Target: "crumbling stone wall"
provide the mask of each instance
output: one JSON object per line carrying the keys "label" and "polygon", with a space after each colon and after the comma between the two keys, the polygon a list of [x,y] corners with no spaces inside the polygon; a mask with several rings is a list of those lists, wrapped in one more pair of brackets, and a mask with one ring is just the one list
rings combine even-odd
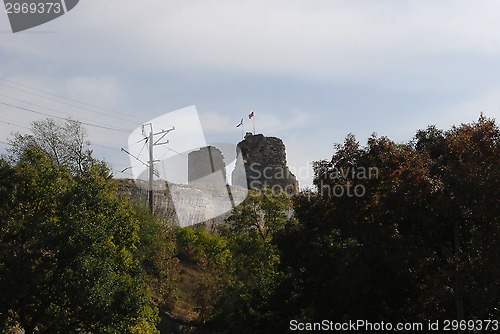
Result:
{"label": "crumbling stone wall", "polygon": [[[204,221],[204,225],[210,228],[223,222],[230,213],[231,206],[227,204],[229,193],[221,192],[215,185],[221,186],[227,191],[225,183],[221,176],[217,179],[212,179],[213,170],[222,171],[225,178],[224,158],[220,150],[214,147],[207,147],[188,154],[189,164],[188,170],[190,185],[168,183],[164,180],[155,180],[153,193],[154,211],[172,224],[181,226],[180,217],[189,217],[183,220],[184,225],[191,225]],[[288,169],[286,158],[286,149],[281,139],[273,137],[266,137],[261,134],[255,136],[247,132],[246,138],[237,145],[237,150],[240,158],[236,160],[236,166],[232,174],[232,185],[231,190],[232,200],[240,199],[237,203],[241,202],[247,194],[247,189],[259,189],[264,186],[274,190],[281,189],[290,194],[298,192],[298,183],[295,177]],[[132,198],[137,198],[147,204],[149,181],[139,180],[121,179],[116,181],[119,193],[128,195]],[[227,211],[219,216],[214,217],[213,213],[227,206]],[[175,205],[180,205],[181,212],[176,212]],[[174,206],[173,194],[177,199]],[[213,157],[210,163],[210,153]],[[194,223],[189,223],[189,218]]]}
{"label": "crumbling stone wall", "polygon": [[258,189],[263,187],[267,187],[271,189],[280,189],[284,190],[288,193],[296,193],[298,190],[298,182],[287,166],[285,145],[280,138],[272,137],[267,137],[261,134],[254,135],[251,133],[247,133],[244,140],[237,144],[238,154],[242,156],[244,166],[240,165],[238,160],[232,175],[232,182],[233,186],[243,186],[249,189]]}
{"label": "crumbling stone wall", "polygon": [[224,158],[220,150],[212,146],[207,146],[195,151],[188,153],[188,183],[191,184],[197,181],[203,180],[203,178],[209,180],[211,179],[206,177],[218,171],[221,171],[225,181],[226,171]]}
{"label": "crumbling stone wall", "polygon": [[[226,205],[227,201],[227,197],[218,197],[208,191],[204,193],[200,192],[199,184],[194,186],[186,185],[169,184],[164,181],[157,180],[155,183],[155,189],[153,193],[154,210],[157,215],[166,219],[169,224],[181,226],[177,214],[171,194],[173,192],[182,192],[183,203],[178,203],[191,212],[186,213],[193,217],[193,223],[188,225],[195,225],[204,220],[203,225],[210,230],[219,224],[223,223],[225,219],[231,213],[229,212],[214,218],[206,219],[204,215],[214,209]],[[136,199],[142,202],[146,205],[148,202],[149,191],[148,190],[148,182],[143,180],[123,179],[114,179],[117,186],[117,192],[123,195],[127,195],[132,199]],[[237,193],[235,195],[244,196]]]}

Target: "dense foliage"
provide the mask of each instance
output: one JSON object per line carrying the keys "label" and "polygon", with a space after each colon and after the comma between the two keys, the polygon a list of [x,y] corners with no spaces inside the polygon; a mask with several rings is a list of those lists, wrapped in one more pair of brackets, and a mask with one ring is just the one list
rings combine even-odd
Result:
{"label": "dense foliage", "polygon": [[29,148],[21,155],[15,167],[1,160],[0,173],[0,231],[0,320],[2,324],[17,323],[28,333],[65,333],[82,331],[96,333],[143,333],[155,328],[156,312],[150,302],[140,278],[140,269],[134,255],[138,242],[139,223],[130,205],[116,195],[104,166],[94,166],[86,174],[75,177],[63,166],[56,166],[51,158],[37,148]]}
{"label": "dense foliage", "polygon": [[[500,319],[500,258],[498,253],[500,238],[499,206],[500,156],[499,145],[500,133],[495,121],[481,116],[477,122],[442,131],[433,126],[418,132],[410,143],[397,144],[385,137],[372,136],[363,148],[352,135],[347,136],[343,144],[336,145],[332,159],[314,162],[316,189],[299,194],[288,207],[275,207],[272,217],[255,214],[256,203],[251,200],[236,208],[223,231],[229,245],[233,245],[228,271],[240,273],[222,299],[230,309],[225,308],[221,326],[228,332],[287,332],[292,319],[308,322],[326,319],[337,322],[362,319],[374,322],[422,322],[438,319]],[[293,208],[295,220],[284,220],[265,239],[258,226],[275,227],[276,214]],[[265,196],[259,199],[258,207],[265,208]]]}
{"label": "dense foliage", "polygon": [[[288,318],[305,320],[324,319],[339,321],[363,319],[374,321],[409,322],[423,322],[433,319],[500,319],[500,259],[498,253],[500,238],[499,182],[500,172],[499,130],[494,121],[481,116],[478,122],[459,126],[445,132],[432,127],[418,132],[414,140],[407,144],[397,144],[384,137],[370,137],[367,147],[361,147],[352,135],[348,136],[343,145],[337,145],[333,159],[315,162],[317,193],[302,194],[295,199],[295,211],[299,224],[289,226],[278,242],[284,271],[289,274],[278,291],[286,301],[282,307],[288,311]],[[347,196],[347,187],[357,187],[359,195]]]}
{"label": "dense foliage", "polygon": [[[307,322],[327,320],[338,322],[361,319],[376,322],[424,322],[437,319],[500,319],[500,303],[500,186],[500,131],[494,120],[481,116],[477,122],[461,125],[444,132],[432,126],[418,132],[410,143],[398,144],[385,137],[371,136],[363,147],[353,135],[348,135],[343,144],[337,144],[331,159],[314,162],[314,188],[290,198],[286,193],[264,189],[250,192],[246,200],[234,209],[224,223],[210,231],[203,227],[176,228],[149,213],[145,206],[117,195],[115,185],[105,165],[93,159],[81,138],[74,141],[70,151],[53,138],[38,138],[55,124],[39,122],[37,136],[17,136],[13,159],[0,161],[0,330],[17,324],[28,333],[153,333],[158,320],[155,305],[195,327],[218,333],[289,333],[290,319]],[[70,128],[77,124],[58,125]]]}
{"label": "dense foliage", "polygon": [[[64,126],[49,120],[34,123],[34,135],[26,136],[17,135],[13,143],[12,155],[9,160],[0,159],[0,292],[0,330],[15,326],[21,327],[27,333],[139,333],[154,332],[157,320],[157,311],[150,299],[144,282],[140,259],[141,239],[143,228],[140,223],[138,212],[127,199],[118,196],[107,167],[101,162],[94,160],[85,146],[84,133],[79,124],[69,120]],[[50,131],[55,127],[64,127],[63,136],[56,139]]]}

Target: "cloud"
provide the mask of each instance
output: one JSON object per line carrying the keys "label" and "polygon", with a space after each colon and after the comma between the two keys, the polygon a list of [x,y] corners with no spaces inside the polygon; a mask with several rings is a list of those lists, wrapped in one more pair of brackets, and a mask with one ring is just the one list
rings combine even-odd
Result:
{"label": "cloud", "polygon": [[[10,39],[4,49],[21,53],[30,52],[38,57],[83,62],[90,60],[99,67],[125,65],[140,69],[157,69],[182,68],[187,69],[218,68],[222,71],[241,69],[263,73],[293,73],[304,76],[339,76],[348,78],[359,77],[375,73],[397,72],[408,67],[423,68],[435,59],[440,60],[443,55],[450,56],[464,52],[493,57],[500,54],[500,22],[497,18],[500,3],[496,1],[484,1],[478,6],[469,1],[414,1],[344,2],[292,0],[270,1],[259,0],[249,1],[153,1],[139,5],[132,0],[106,1],[88,0],[66,16],[45,27],[54,29],[55,33],[38,41],[28,35],[14,41]],[[54,48],[65,47],[65,52],[54,55]],[[61,45],[60,34],[67,40]],[[124,57],[115,57],[118,52]]]}
{"label": "cloud", "polygon": [[[222,1],[197,1],[182,5],[174,1],[159,7],[155,14],[149,19],[136,12],[139,22],[134,26],[143,25],[142,34],[137,37],[137,32],[129,32],[145,50],[154,44],[157,55],[166,60],[174,60],[175,64],[210,66],[229,68],[247,68],[260,71],[295,71],[306,75],[341,74],[355,70],[386,68],[394,60],[403,57],[414,59],[464,50],[497,55],[500,48],[497,35],[499,24],[496,15],[499,4],[491,1],[486,5],[473,7],[469,2],[445,2],[438,4],[427,2],[413,2],[405,6],[399,6],[397,1],[348,3],[344,2],[320,2],[320,6],[303,1],[244,1],[240,2]],[[156,34],[163,37],[160,44]],[[135,17],[132,12],[126,18]]]}
{"label": "cloud", "polygon": [[[354,132],[362,142],[374,131],[400,141],[409,140],[417,129],[434,123],[446,129],[450,124],[475,120],[481,110],[488,116],[498,117],[500,34],[500,1],[485,0],[480,3],[465,0],[423,1],[383,0],[379,1],[283,0],[217,0],[179,0],[138,2],[130,0],[86,0],[65,16],[30,31],[17,34],[3,34],[0,46],[1,77],[90,104],[127,113],[130,117],[109,113],[109,117],[44,99],[0,86],[0,93],[74,115],[79,118],[130,129],[161,114],[194,104],[198,107],[207,140],[236,141],[242,137],[235,124],[244,116],[247,131],[253,127],[246,114],[254,107],[256,131],[284,138],[294,165],[302,165],[301,161],[329,157],[332,142],[341,140],[348,132]],[[119,147],[124,137],[89,128],[94,143]],[[29,127],[29,121],[43,117],[2,108],[2,116]],[[0,124],[2,137],[11,128]]]}

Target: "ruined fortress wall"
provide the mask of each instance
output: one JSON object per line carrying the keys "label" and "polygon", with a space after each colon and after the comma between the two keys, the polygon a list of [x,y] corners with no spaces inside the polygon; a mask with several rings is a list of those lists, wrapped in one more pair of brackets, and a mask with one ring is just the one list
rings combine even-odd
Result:
{"label": "ruined fortress wall", "polygon": [[248,132],[244,140],[237,144],[238,152],[243,158],[244,166],[237,163],[235,170],[233,171],[232,178],[233,185],[242,186],[246,186],[250,189],[258,189],[264,187],[274,189],[278,188],[284,190],[288,193],[296,193],[298,190],[298,182],[287,166],[285,145],[281,139],[274,137],[267,137],[261,134],[254,135]]}
{"label": "ruined fortress wall", "polygon": [[[225,183],[223,179],[214,180],[206,176],[212,176],[213,170],[225,173],[224,157],[218,148],[207,147],[188,154],[189,185],[168,183],[164,180],[155,180],[153,193],[154,211],[173,224],[182,225],[178,217],[188,218],[183,220],[185,226],[190,220],[195,224],[201,222],[208,227],[222,223],[230,213],[231,208]],[[237,145],[238,153],[242,159],[236,159],[236,167],[232,174],[231,194],[235,203],[240,203],[247,196],[247,189],[259,189],[263,187],[284,190],[291,194],[298,192],[298,182],[287,166],[285,146],[280,138],[249,134]],[[147,203],[148,199],[148,182],[144,180],[117,179],[118,192]],[[220,191],[217,185],[222,186],[224,191]],[[214,213],[221,214],[214,218]],[[176,204],[172,199],[176,197]],[[176,211],[175,204],[180,211]]]}
{"label": "ruined fortress wall", "polygon": [[[193,223],[187,225],[195,225],[199,222],[204,222],[203,225],[210,229],[224,221],[231,212],[227,212],[214,218],[207,219],[206,215],[218,209],[222,206],[227,206],[227,198],[215,194],[208,189],[200,189],[200,184],[193,186],[187,185],[167,184],[163,181],[156,181],[155,189],[153,192],[154,212],[162,217],[171,224],[181,226],[179,222],[175,206],[170,193],[183,193],[177,198],[183,198],[182,202],[175,203],[181,206],[185,209],[181,214],[188,215],[192,218]],[[139,201],[147,205],[149,192],[148,189],[148,182],[143,180],[121,179],[116,179],[117,189],[118,193]],[[236,197],[241,191],[237,189],[231,189]]]}
{"label": "ruined fortress wall", "polygon": [[204,178],[220,170],[225,178],[226,172],[224,158],[220,150],[212,146],[207,146],[195,151],[188,153],[188,183],[191,184]]}

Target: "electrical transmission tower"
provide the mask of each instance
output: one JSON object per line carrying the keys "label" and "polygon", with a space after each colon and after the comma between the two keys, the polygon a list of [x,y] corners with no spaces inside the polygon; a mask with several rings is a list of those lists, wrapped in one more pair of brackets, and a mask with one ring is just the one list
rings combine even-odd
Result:
{"label": "electrical transmission tower", "polygon": [[[150,211],[153,212],[153,195],[154,167],[154,163],[161,160],[154,160],[154,147],[157,146],[169,144],[169,140],[162,141],[166,135],[175,129],[175,126],[167,130],[162,130],[154,134],[152,123],[147,123],[142,126],[142,131],[144,138],[148,144],[149,148],[149,159],[148,163],[149,177],[149,195],[148,193],[149,205]],[[148,136],[146,133],[146,127],[149,125],[150,130]],[[156,137],[160,137],[157,140]]]}
{"label": "electrical transmission tower", "polygon": [[[172,128],[167,130],[162,130],[154,134],[152,123],[147,123],[142,125],[142,133],[144,138],[138,142],[144,141],[148,144],[149,148],[149,159],[148,163],[144,162],[123,148],[121,150],[140,162],[148,168],[149,180],[148,194],[149,206],[151,213],[153,212],[153,195],[154,175],[160,176],[154,169],[154,163],[161,160],[154,160],[154,147],[167,144],[170,142],[168,140],[162,141],[167,134],[176,129],[172,125]],[[150,129],[149,134],[146,133],[146,128],[148,125]],[[130,167],[123,169],[122,172],[129,168],[132,168]],[[158,140],[155,138],[159,136]]]}

